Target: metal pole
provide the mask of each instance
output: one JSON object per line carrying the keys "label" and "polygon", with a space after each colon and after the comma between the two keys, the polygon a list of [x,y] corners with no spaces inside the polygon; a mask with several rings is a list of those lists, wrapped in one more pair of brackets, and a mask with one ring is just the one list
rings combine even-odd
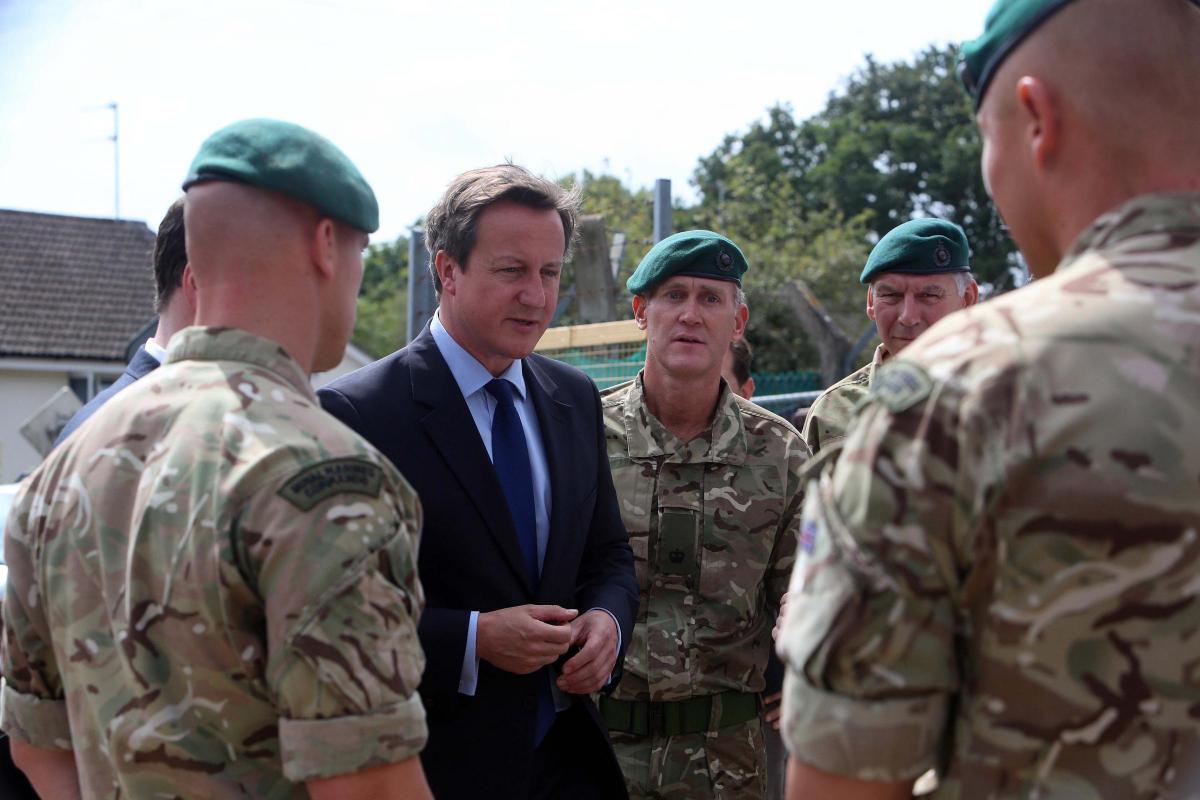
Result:
{"label": "metal pole", "polygon": [[408,288],[406,326],[406,341],[411,342],[422,330],[437,308],[437,299],[429,267],[429,256],[425,244],[424,231],[420,229],[413,229],[410,234],[409,244]]}
{"label": "metal pole", "polygon": [[119,123],[118,104],[114,101],[108,105],[112,109],[113,115],[113,134],[111,138],[114,149],[114,218],[120,219],[119,166]]}
{"label": "metal pole", "polygon": [[671,180],[667,179],[659,179],[655,181],[654,198],[653,239],[656,244],[672,234]]}

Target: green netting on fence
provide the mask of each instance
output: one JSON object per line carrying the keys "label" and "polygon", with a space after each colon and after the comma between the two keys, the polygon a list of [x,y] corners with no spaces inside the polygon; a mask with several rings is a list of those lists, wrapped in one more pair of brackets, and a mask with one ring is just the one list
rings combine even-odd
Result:
{"label": "green netting on fence", "polygon": [[[633,379],[644,364],[646,351],[645,342],[635,342],[598,346],[542,351],[542,354],[575,366],[589,375],[601,390],[625,381]],[[776,373],[754,373],[756,396],[768,396],[823,389],[819,372],[807,370]]]}
{"label": "green netting on fence", "polygon": [[645,360],[645,342],[633,342],[608,345],[545,351],[542,354],[579,368],[593,379],[599,389],[603,390],[611,386],[633,379],[641,368]]}
{"label": "green netting on fence", "polygon": [[819,372],[811,370],[771,373],[753,373],[755,384],[755,394],[768,396],[818,390],[824,388]]}

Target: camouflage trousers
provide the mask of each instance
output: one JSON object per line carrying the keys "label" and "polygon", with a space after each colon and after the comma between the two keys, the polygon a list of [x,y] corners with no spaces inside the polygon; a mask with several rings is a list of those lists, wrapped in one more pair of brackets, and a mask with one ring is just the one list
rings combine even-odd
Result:
{"label": "camouflage trousers", "polygon": [[671,736],[641,736],[613,731],[610,736],[631,800],[763,800],[766,796],[766,770],[764,741],[760,717],[724,728],[719,731]]}

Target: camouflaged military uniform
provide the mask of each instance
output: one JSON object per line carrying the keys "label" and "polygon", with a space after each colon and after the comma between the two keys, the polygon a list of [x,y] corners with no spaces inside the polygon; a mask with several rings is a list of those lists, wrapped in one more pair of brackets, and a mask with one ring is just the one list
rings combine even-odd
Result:
{"label": "camouflaged military uniform", "polygon": [[876,348],[872,362],[827,388],[814,402],[807,413],[802,433],[803,440],[813,454],[843,441],[857,406],[866,396],[876,373],[888,356],[885,345],[881,344]]}
{"label": "camouflaged military uniform", "polygon": [[236,330],[188,328],[173,339],[165,365],[105,406],[27,479],[16,502],[6,537],[10,584],[4,610],[4,730],[40,748],[73,748],[84,797],[160,798],[307,797],[301,782],[406,759],[420,751],[426,736],[424,711],[415,690],[424,665],[414,626],[423,601],[414,568],[420,512],[415,495],[393,467],[364,440],[319,409],[305,373],[277,344]]}
{"label": "camouflaged military uniform", "polygon": [[940,322],[882,370],[836,468],[809,495],[781,649],[789,666],[784,705],[786,736],[794,755],[823,770],[874,780],[908,780],[940,761],[939,798],[1179,798],[1200,796],[1200,341],[1200,194],[1145,196],[1096,221],[1083,235],[1053,276]]}
{"label": "camouflaged military uniform", "polygon": [[[762,692],[774,618],[793,563],[802,499],[799,471],[808,454],[793,426],[723,387],[711,430],[684,444],[651,415],[644,402],[641,375],[635,381],[606,391],[603,400],[609,460],[634,558],[641,599],[638,619],[625,657],[624,676],[612,696],[619,701],[654,701],[660,713],[684,707],[669,702],[709,697],[687,707],[692,716],[699,710],[698,732],[668,735],[650,719],[648,735],[611,734],[632,798],[751,798],[764,796],[765,764],[756,693]],[[736,724],[713,731],[723,719],[744,717]],[[748,704],[748,713],[732,714],[733,708]]]}

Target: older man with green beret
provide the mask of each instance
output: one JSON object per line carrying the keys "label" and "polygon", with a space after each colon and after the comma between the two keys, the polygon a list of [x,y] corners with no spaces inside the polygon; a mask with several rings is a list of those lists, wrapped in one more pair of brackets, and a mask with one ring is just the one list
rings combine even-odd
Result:
{"label": "older man with green beret", "polygon": [[168,797],[357,798],[429,796],[418,755],[426,739],[425,713],[416,690],[424,664],[415,629],[423,600],[415,569],[420,513],[417,497],[389,461],[359,436],[319,408],[308,377],[338,364],[352,327],[364,248],[378,218],[375,195],[349,159],[333,143],[299,126],[272,120],[247,120],[219,130],[202,145],[184,185],[187,249],[197,295],[196,323],[172,337],[165,364],[99,409],[23,483],[5,534],[10,587],[3,611],[4,730],[12,737],[14,758],[44,797]]}
{"label": "older man with green beret", "polygon": [[866,315],[875,322],[881,342],[869,364],[829,387],[813,404],[806,417],[802,435],[814,455],[843,441],[858,405],[867,394],[881,365],[899,353],[936,322],[950,313],[975,304],[978,300],[978,288],[970,273],[970,250],[964,231],[953,223],[938,218],[923,218],[903,223],[881,238],[870,255],[859,279],[867,288]]}
{"label": "older man with green beret", "polygon": [[760,700],[772,631],[796,547],[801,501],[800,467],[809,454],[791,424],[735,394],[720,376],[730,342],[744,335],[748,313],[740,282],[748,266],[742,251],[729,239],[710,231],[690,231],[669,237],[652,248],[628,281],[635,321],[647,334],[646,365],[634,381],[610,389],[602,396],[609,461],[634,557],[641,604],[620,683],[600,704],[632,798],[764,798],[766,774]]}
{"label": "older man with green beret", "polygon": [[976,104],[986,184],[1036,279],[1030,286],[943,320],[879,373],[833,469],[808,491],[803,533],[780,647],[789,666],[784,702],[793,798],[907,798],[914,777],[932,766],[941,774],[937,798],[1200,798],[1200,601],[1200,205],[1200,4],[1183,0],[998,0],[980,38],[965,46],[962,76]]}

